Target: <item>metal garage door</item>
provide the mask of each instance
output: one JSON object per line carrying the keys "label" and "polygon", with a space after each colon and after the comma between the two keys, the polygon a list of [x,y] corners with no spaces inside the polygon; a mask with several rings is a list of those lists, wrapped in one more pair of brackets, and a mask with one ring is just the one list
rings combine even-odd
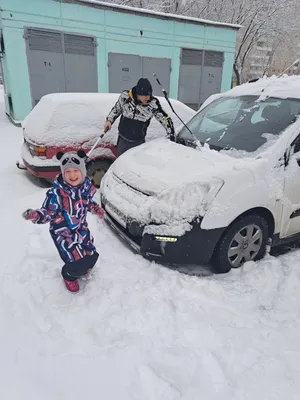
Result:
{"label": "metal garage door", "polygon": [[42,31],[33,29],[29,29],[26,34],[27,44],[27,55],[31,87],[32,101],[33,105],[36,105],[43,95],[50,93],[57,92],[65,92],[65,79],[64,64],[63,49],[61,33]]}
{"label": "metal garage door", "polygon": [[65,34],[64,37],[65,63],[66,89],[67,92],[98,92],[97,77],[96,43],[93,37]]}
{"label": "metal garage door", "polygon": [[25,38],[27,42],[27,56],[31,88],[32,102],[33,106],[37,104],[41,97],[49,93],[70,92],[98,92],[98,86],[97,77],[96,44],[94,38],[83,36],[65,34],[61,32],[50,31],[38,29],[26,29]]}
{"label": "metal garage door", "polygon": [[142,72],[142,77],[149,79],[152,85],[153,89],[153,96],[163,96],[161,89],[154,77],[152,73],[156,73],[161,83],[168,94],[169,94],[170,86],[171,59],[156,58],[148,57],[142,57],[142,64],[143,67]]}
{"label": "metal garage door", "polygon": [[222,79],[223,61],[223,53],[219,52],[209,51],[205,51],[204,58],[204,63],[201,80],[200,107],[206,99],[211,95],[220,92],[221,88]]}
{"label": "metal garage door", "polygon": [[179,80],[179,88],[178,99],[182,102],[195,110],[199,109],[199,101],[201,81],[202,62],[203,56],[203,51],[199,50],[187,49],[182,49],[181,58],[181,62]]}
{"label": "metal garage door", "polygon": [[109,85],[109,93],[120,93],[124,90],[128,90],[132,88],[136,83],[138,79],[142,76],[142,62],[141,57],[134,55],[123,54],[113,53],[109,53],[108,56]]}
{"label": "metal garage door", "polygon": [[109,92],[114,93],[119,93],[125,90],[131,89],[132,87],[136,85],[137,81],[142,77],[148,78],[152,83],[154,95],[162,95],[161,90],[153,76],[154,71],[156,73],[167,92],[169,92],[170,84],[171,60],[169,59],[146,57],[141,57],[136,55],[132,55],[115,53],[108,53],[109,88]]}
{"label": "metal garage door", "polygon": [[179,92],[178,96],[179,100],[197,111],[205,100],[212,94],[220,92],[222,80],[223,60],[223,53],[219,52],[190,49],[182,49],[179,83]]}

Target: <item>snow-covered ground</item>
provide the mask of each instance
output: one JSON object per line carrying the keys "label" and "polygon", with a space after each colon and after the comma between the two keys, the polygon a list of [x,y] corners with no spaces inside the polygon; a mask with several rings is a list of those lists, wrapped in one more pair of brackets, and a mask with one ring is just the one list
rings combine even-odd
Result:
{"label": "snow-covered ground", "polygon": [[266,400],[298,400],[300,391],[300,252],[296,251],[276,258],[270,256],[257,264],[251,263],[226,275],[197,277],[185,275],[146,261],[123,246],[105,225],[90,215],[89,220],[101,258],[91,279],[87,283],[81,282],[82,292],[74,296],[65,290],[60,274],[61,261],[52,242],[46,225],[37,226],[23,220],[20,213],[29,207],[39,208],[47,191],[14,166],[19,157],[22,140],[21,129],[12,126],[5,116],[1,89],[0,118],[0,134],[2,153],[0,160],[1,259],[0,280],[0,398],[4,400],[143,400]]}

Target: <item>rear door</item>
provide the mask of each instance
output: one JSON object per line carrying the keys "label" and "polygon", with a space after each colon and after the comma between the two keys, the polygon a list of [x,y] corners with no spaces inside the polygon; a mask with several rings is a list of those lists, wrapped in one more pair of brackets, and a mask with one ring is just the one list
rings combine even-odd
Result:
{"label": "rear door", "polygon": [[284,190],[282,202],[283,204],[283,212],[281,228],[281,237],[286,237],[294,235],[300,233],[300,134],[295,141],[291,151],[293,153],[290,157],[289,164],[285,170],[284,183]]}

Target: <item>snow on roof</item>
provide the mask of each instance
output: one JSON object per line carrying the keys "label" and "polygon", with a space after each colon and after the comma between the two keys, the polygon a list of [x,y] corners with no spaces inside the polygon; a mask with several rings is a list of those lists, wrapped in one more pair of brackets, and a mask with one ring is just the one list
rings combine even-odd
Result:
{"label": "snow on roof", "polygon": [[242,25],[227,23],[219,22],[208,20],[191,17],[180,15],[173,14],[169,13],[159,12],[142,8],[133,7],[115,4],[103,2],[95,0],[72,0],[72,2],[82,3],[88,5],[93,5],[99,8],[106,9],[110,9],[115,10],[121,12],[125,12],[137,14],[144,14],[147,16],[166,19],[176,20],[180,22],[191,23],[205,25],[209,25],[221,27],[226,28],[237,29],[241,29]]}
{"label": "snow on roof", "polygon": [[292,76],[284,76],[279,78],[275,76],[270,77],[266,77],[262,78],[255,82],[251,83],[246,83],[235,87],[229,91],[226,92],[226,95],[240,96],[241,95],[253,94],[271,97],[288,98],[300,98],[300,76],[296,75]]}
{"label": "snow on roof", "polygon": [[225,92],[212,95],[204,101],[200,109],[201,110],[213,101],[219,98],[223,97],[244,96],[248,95],[259,96],[259,100],[263,101],[265,99],[269,97],[282,98],[289,98],[300,99],[300,76],[296,75],[290,76],[285,75],[279,78],[275,76],[270,77],[266,77],[262,78],[255,82],[251,83],[245,83],[237,86]]}
{"label": "snow on roof", "polygon": [[[87,148],[91,147],[102,132],[108,114],[116,102],[120,94],[118,93],[57,93],[44,96],[24,120],[22,125],[25,129],[24,134],[29,141],[36,144],[50,146],[71,146],[84,143],[83,148]],[[185,123],[186,123],[196,112],[179,101],[171,99],[171,102],[175,110]],[[152,139],[166,135],[165,130],[158,121],[153,118],[148,129],[147,140]],[[171,110],[166,100],[161,97],[157,97],[160,101],[163,108],[172,118],[176,131],[181,127],[181,123]],[[118,119],[113,125],[111,130],[104,137],[103,142],[116,144],[118,128]]]}

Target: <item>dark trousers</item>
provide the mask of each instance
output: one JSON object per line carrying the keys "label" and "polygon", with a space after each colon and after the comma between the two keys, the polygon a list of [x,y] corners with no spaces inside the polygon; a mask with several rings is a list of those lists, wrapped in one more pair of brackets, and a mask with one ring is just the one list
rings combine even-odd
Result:
{"label": "dark trousers", "polygon": [[117,148],[117,158],[128,150],[135,147],[145,143],[145,139],[137,141],[129,141],[125,139],[119,135],[118,137]]}
{"label": "dark trousers", "polygon": [[66,281],[74,281],[83,276],[88,272],[88,270],[92,269],[96,263],[98,259],[99,255],[96,251],[93,255],[87,255],[80,259],[75,261],[66,263],[63,267],[61,273],[63,277]]}

